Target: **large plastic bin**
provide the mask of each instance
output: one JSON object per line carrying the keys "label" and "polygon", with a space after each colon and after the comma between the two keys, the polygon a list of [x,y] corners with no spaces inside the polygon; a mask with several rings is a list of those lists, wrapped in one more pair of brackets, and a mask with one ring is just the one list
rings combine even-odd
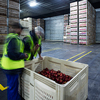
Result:
{"label": "large plastic bin", "polygon": [[[76,62],[68,61],[63,60],[49,57],[43,57],[43,61],[41,61],[38,59],[34,59],[33,61],[26,63],[26,68],[24,70],[22,77],[23,80],[22,81],[23,84],[22,85],[23,88],[22,93],[25,100],[86,100],[86,99],[88,95],[88,65],[86,64]],[[57,71],[59,70],[67,75],[69,75],[73,77],[70,81],[65,84],[59,84],[54,81],[43,76],[37,73],[38,72],[43,70],[44,68],[53,69]],[[25,87],[25,83],[26,81],[26,85]]]}

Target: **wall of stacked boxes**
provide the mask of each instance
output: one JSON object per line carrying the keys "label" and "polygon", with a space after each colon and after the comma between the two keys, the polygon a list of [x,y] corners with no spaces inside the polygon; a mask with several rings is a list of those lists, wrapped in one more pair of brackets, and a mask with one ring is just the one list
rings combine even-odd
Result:
{"label": "wall of stacked boxes", "polygon": [[19,22],[19,0],[0,0],[0,56],[2,54],[2,50],[6,35],[9,34],[7,33],[12,31],[11,24],[14,22]]}
{"label": "wall of stacked boxes", "polygon": [[11,27],[11,25],[15,22],[19,22],[19,13],[20,15],[19,10],[19,0],[13,1],[15,0],[9,0],[9,33],[13,31]]}
{"label": "wall of stacked boxes", "polygon": [[[95,10],[88,0],[81,0],[83,1],[75,2],[71,3],[70,6],[70,26],[69,24],[70,28],[70,35],[66,37],[69,42],[69,43],[74,44],[79,44],[77,43],[82,44],[83,44],[87,45],[95,43],[95,39],[96,31],[95,33],[96,27],[95,29],[96,23],[96,14]],[[70,42],[69,40],[70,38]],[[68,33],[69,35],[69,32]]]}
{"label": "wall of stacked boxes", "polygon": [[4,43],[4,39],[7,33],[7,0],[0,0],[0,44],[3,44]]}

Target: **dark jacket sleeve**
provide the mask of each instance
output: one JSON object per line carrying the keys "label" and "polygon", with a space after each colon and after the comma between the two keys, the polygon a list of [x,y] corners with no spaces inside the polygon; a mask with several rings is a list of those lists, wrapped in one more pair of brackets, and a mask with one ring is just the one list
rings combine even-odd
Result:
{"label": "dark jacket sleeve", "polygon": [[38,44],[38,40],[36,36],[35,32],[30,31],[30,34],[33,39],[33,41],[35,45]]}
{"label": "dark jacket sleeve", "polygon": [[41,54],[41,51],[42,49],[40,44],[40,49],[38,53],[39,54]]}
{"label": "dark jacket sleeve", "polygon": [[15,38],[14,38],[9,42],[7,51],[8,55],[9,58],[13,60],[20,60],[25,58],[25,54],[20,52],[19,48],[20,48],[17,43],[17,39]]}
{"label": "dark jacket sleeve", "polygon": [[24,37],[26,38],[23,38],[23,42],[25,47],[24,46],[24,51],[26,51],[30,52],[30,39],[28,37]]}
{"label": "dark jacket sleeve", "polygon": [[[33,41],[35,45],[38,44],[38,39],[35,33],[35,32],[30,31],[30,34],[33,39]],[[41,51],[42,49],[40,44],[40,49],[38,53],[39,54],[41,54]]]}

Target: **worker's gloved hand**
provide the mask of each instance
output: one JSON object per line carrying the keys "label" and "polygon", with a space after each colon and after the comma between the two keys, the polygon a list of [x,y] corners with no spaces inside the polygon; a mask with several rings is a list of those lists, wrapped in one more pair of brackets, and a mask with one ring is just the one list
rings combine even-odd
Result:
{"label": "worker's gloved hand", "polygon": [[35,52],[39,47],[39,45],[37,43],[35,46]]}
{"label": "worker's gloved hand", "polygon": [[28,56],[25,52],[25,58],[28,58]]}
{"label": "worker's gloved hand", "polygon": [[40,54],[39,59],[42,60],[43,60],[43,56],[42,58]]}

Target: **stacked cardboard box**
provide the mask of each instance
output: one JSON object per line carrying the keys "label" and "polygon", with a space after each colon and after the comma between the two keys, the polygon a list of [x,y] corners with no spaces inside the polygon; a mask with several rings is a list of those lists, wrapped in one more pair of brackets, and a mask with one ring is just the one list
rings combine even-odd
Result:
{"label": "stacked cardboard box", "polygon": [[78,14],[77,11],[77,2],[73,2],[75,3],[71,3],[70,6],[70,20],[71,34],[71,44],[77,44],[78,40],[77,42],[77,28],[78,30],[77,26],[78,28],[77,23]]}
{"label": "stacked cardboard box", "polygon": [[96,12],[92,5],[88,2],[88,6],[87,9],[88,7],[87,16],[87,27],[88,25],[87,30],[87,45],[95,43],[96,29]]}
{"label": "stacked cardboard box", "polygon": [[32,18],[28,18],[28,24],[29,30],[32,30]]}
{"label": "stacked cardboard box", "polygon": [[70,30],[71,32],[70,28],[70,25],[67,25],[67,43],[70,43],[71,41],[71,37]]}
{"label": "stacked cardboard box", "polygon": [[87,4],[86,3],[88,2],[84,1],[80,1],[82,2],[79,2],[79,44],[86,44],[87,40]]}
{"label": "stacked cardboard box", "polygon": [[63,42],[67,42],[67,31],[68,19],[68,14],[65,14],[64,17],[64,33],[63,38]]}
{"label": "stacked cardboard box", "polygon": [[39,26],[43,28],[44,30],[44,20],[42,19],[37,19],[37,26]]}
{"label": "stacked cardboard box", "polygon": [[34,28],[37,27],[37,19],[33,19],[32,17],[32,29],[36,29]]}
{"label": "stacked cardboard box", "polygon": [[0,0],[0,44],[3,44],[5,39],[5,37],[7,33],[7,0]]}
{"label": "stacked cardboard box", "polygon": [[6,34],[0,34],[0,44],[4,44],[5,40]]}
{"label": "stacked cardboard box", "polygon": [[95,10],[91,4],[86,0],[83,0],[79,2],[79,44],[85,44],[89,45],[90,44],[95,43]]}
{"label": "stacked cardboard box", "polygon": [[19,22],[19,13],[20,15],[19,10],[19,4],[18,0],[13,1],[15,0],[9,0],[9,32],[12,32],[13,31],[11,27],[11,25],[15,22]]}
{"label": "stacked cardboard box", "polygon": [[32,31],[32,18],[27,17],[29,18],[20,19],[20,21],[21,25],[30,31],[31,29]]}
{"label": "stacked cardboard box", "polygon": [[32,29],[33,29],[38,26],[42,27],[44,30],[44,20],[42,19],[32,19]]}
{"label": "stacked cardboard box", "polygon": [[[12,28],[9,28],[11,24],[14,22],[19,22],[19,0],[14,0],[16,1],[12,0],[13,1],[9,0],[9,8],[7,7],[8,3],[7,5],[7,0],[0,0],[0,54],[2,54],[3,48],[3,46],[2,46],[5,40],[5,38],[7,34],[7,28],[8,30],[8,27],[10,31],[8,32],[12,31]],[[7,18],[9,18],[9,24],[7,27]],[[7,13],[7,9],[9,9],[9,10],[8,14]],[[9,17],[8,15],[9,14]]]}

